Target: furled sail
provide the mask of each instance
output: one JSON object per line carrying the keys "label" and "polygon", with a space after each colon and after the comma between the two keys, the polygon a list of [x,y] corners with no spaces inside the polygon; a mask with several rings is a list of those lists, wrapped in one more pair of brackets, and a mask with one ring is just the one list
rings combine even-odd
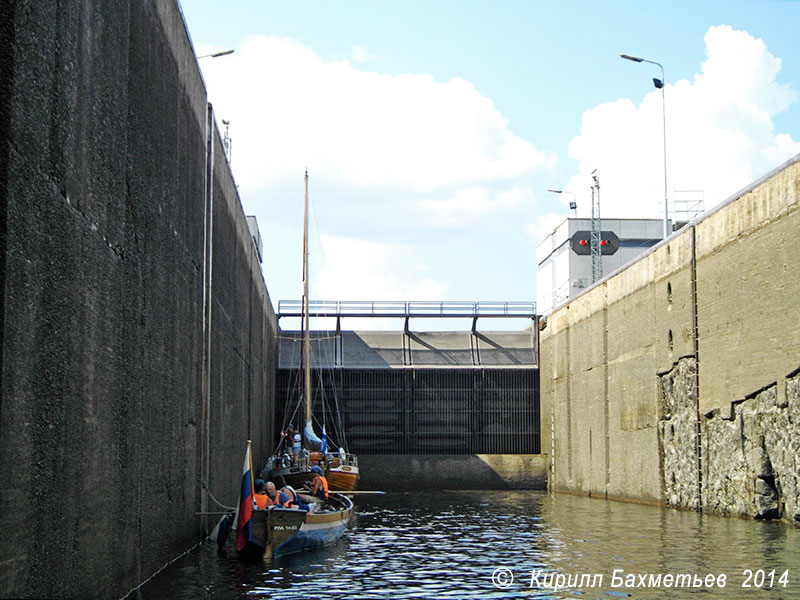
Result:
{"label": "furled sail", "polygon": [[324,441],[315,434],[311,421],[310,420],[306,422],[304,430],[304,439],[309,450],[321,450]]}

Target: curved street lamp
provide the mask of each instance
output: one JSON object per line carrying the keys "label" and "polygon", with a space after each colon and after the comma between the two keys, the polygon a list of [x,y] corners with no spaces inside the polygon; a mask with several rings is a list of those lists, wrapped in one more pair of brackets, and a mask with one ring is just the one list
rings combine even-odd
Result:
{"label": "curved street lamp", "polygon": [[230,50],[226,50],[210,54],[203,55],[201,56],[197,56],[198,60],[204,58],[215,58],[223,56],[232,54],[235,50],[231,49]]}
{"label": "curved street lamp", "polygon": [[573,201],[569,202],[569,208],[574,211],[575,216],[577,219],[577,202],[576,195],[573,193],[562,189],[558,189],[548,188],[547,191],[552,193],[563,194],[568,194],[573,197]]}
{"label": "curved street lamp", "polygon": [[669,231],[667,181],[666,141],[665,95],[664,94],[665,78],[663,66],[657,62],[626,54],[620,54],[621,58],[639,63],[644,62],[656,65],[661,69],[661,79],[655,78],[652,79],[653,83],[656,88],[661,90],[662,96],[663,141],[664,179],[664,238],[666,239],[669,235]]}

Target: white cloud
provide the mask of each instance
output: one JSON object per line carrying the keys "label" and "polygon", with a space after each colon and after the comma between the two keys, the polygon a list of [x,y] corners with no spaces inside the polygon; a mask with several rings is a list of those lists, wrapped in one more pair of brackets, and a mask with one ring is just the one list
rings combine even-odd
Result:
{"label": "white cloud", "polygon": [[432,276],[414,248],[402,244],[378,243],[334,236],[322,236],[321,241],[325,251],[325,264],[315,276],[314,291],[319,298],[350,301],[367,299],[372,300],[439,299],[447,296],[447,286]]}
{"label": "white cloud", "polygon": [[351,53],[351,57],[355,63],[363,63],[375,57],[371,53],[367,48],[363,46],[357,45],[352,48]]}
{"label": "white cloud", "polygon": [[307,165],[317,180],[368,192],[379,203],[383,195],[405,195],[430,199],[419,206],[436,213],[468,189],[485,188],[496,194],[510,193],[537,172],[553,166],[554,155],[537,149],[508,130],[508,124],[489,98],[481,95],[468,81],[456,78],[443,83],[426,74],[403,74],[396,76],[357,70],[348,61],[326,62],[308,48],[288,38],[250,37],[224,64],[211,62],[202,64],[210,96],[219,117],[229,119],[235,135],[234,173],[242,190],[250,195],[295,181],[298,170]]}
{"label": "white cloud", "polygon": [[537,218],[536,221],[527,224],[526,229],[527,238],[537,246],[565,220],[566,216],[563,212],[550,212]]}
{"label": "white cloud", "polygon": [[[781,66],[780,60],[769,53],[763,41],[727,26],[711,27],[705,37],[707,59],[692,83],[682,80],[665,87],[668,194],[672,203],[675,190],[703,190],[706,210],[720,202],[800,150],[800,144],[788,134],[774,132],[773,117],[799,98],[796,91],[775,81]],[[645,96],[639,107],[627,99],[600,105],[584,113],[580,134],[570,144],[569,155],[580,161],[581,176],[574,177],[568,187],[584,195],[579,204],[580,216],[587,216],[590,210],[588,173],[597,168],[601,186],[601,216],[662,217],[664,194],[662,103],[661,91],[655,90]]]}
{"label": "white cloud", "polygon": [[517,185],[499,191],[488,187],[463,187],[455,189],[452,194],[442,198],[425,197],[418,203],[423,211],[429,215],[430,223],[438,227],[447,228],[460,228],[467,224],[521,212],[534,201],[531,189],[524,185]]}
{"label": "white cloud", "polygon": [[325,262],[312,279],[312,297],[328,300],[439,300],[453,295],[453,275],[447,262],[436,254],[445,246],[457,269],[464,251],[455,250],[455,242],[468,243],[489,222],[498,229],[530,212],[533,196],[530,186],[533,175],[554,168],[555,154],[541,151],[513,133],[499,110],[469,82],[458,78],[443,82],[425,74],[390,75],[360,70],[354,63],[371,58],[368,49],[353,48],[351,61],[325,61],[307,47],[291,39],[258,36],[247,39],[225,62],[204,61],[201,65],[218,121],[229,120],[233,147],[232,167],[247,213],[257,215],[265,248],[263,268],[273,300],[297,297],[298,258],[289,231],[297,228],[303,194],[302,171],[308,166],[312,206],[321,223]]}

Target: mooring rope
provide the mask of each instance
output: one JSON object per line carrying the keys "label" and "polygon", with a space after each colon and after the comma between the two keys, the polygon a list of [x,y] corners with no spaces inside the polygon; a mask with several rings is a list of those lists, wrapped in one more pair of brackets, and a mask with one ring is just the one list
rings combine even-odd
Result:
{"label": "mooring rope", "polygon": [[201,476],[201,481],[206,491],[214,503],[218,505],[221,508],[225,509],[229,511],[235,511],[236,507],[227,506],[218,501],[213,494],[210,489],[207,482]]}
{"label": "mooring rope", "polygon": [[183,553],[169,561],[143,581],[123,596],[121,600],[124,600],[137,591],[165,569],[173,563],[187,555],[205,542],[201,541],[195,544]]}

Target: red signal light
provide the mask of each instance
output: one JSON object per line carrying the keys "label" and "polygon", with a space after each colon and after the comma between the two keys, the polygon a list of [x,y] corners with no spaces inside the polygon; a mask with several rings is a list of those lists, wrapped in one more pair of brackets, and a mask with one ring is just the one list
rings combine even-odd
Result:
{"label": "red signal light", "polygon": [[605,240],[601,240],[600,244],[601,246],[605,246],[607,245],[607,241]]}
{"label": "red signal light", "polygon": [[586,246],[587,244],[587,240],[583,239],[581,239],[579,243],[582,246]]}

